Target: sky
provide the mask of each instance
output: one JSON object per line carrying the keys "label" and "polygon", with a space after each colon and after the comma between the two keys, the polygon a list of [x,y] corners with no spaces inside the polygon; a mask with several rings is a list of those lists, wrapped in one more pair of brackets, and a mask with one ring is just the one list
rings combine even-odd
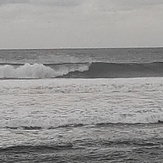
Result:
{"label": "sky", "polygon": [[26,49],[63,48],[99,48],[106,47],[104,48],[131,47],[159,47],[163,46],[163,0],[0,0],[0,49],[11,49],[15,48]]}

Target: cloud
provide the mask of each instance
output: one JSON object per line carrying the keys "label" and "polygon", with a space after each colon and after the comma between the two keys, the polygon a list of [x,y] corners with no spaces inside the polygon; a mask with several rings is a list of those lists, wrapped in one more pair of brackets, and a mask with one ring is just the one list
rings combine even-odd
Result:
{"label": "cloud", "polygon": [[14,4],[19,4],[30,3],[30,0],[0,0],[0,5]]}
{"label": "cloud", "polygon": [[26,5],[31,6],[31,9],[34,5],[37,8],[42,8],[42,7],[46,8],[50,7],[49,8],[57,9],[58,11],[63,9],[65,11],[75,7],[77,8],[76,13],[83,12],[91,13],[96,12],[100,13],[115,12],[120,12],[124,11],[137,10],[144,8],[147,8],[156,5],[162,5],[163,3],[163,1],[161,0],[0,0],[0,5],[13,5],[18,7],[16,8],[15,6],[14,8],[15,10],[20,7],[18,6],[21,5]]}
{"label": "cloud", "polygon": [[163,33],[162,27],[163,25],[163,0],[0,0],[0,42],[0,47],[21,48],[42,48],[65,47],[96,47],[139,46],[161,45],[163,41],[162,37]]}
{"label": "cloud", "polygon": [[80,5],[82,2],[82,0],[31,0],[31,3],[38,5],[40,4],[43,5],[48,5],[62,7],[62,6],[65,7],[71,7]]}
{"label": "cloud", "polygon": [[129,6],[136,6],[151,5],[156,5],[163,4],[163,1],[161,0],[153,0],[155,1],[151,0],[142,0],[144,1],[140,0],[110,0],[114,3],[122,6],[126,5]]}
{"label": "cloud", "polygon": [[163,3],[163,1],[161,0],[111,0],[112,4],[114,4],[114,7],[118,7],[119,9],[128,10],[139,9],[146,8],[157,5],[162,5]]}
{"label": "cloud", "polygon": [[61,14],[66,16],[68,14],[73,10],[73,8],[77,7],[81,8],[79,7],[87,0],[0,0],[0,19],[7,18],[12,17],[10,18],[16,17],[16,18],[25,16],[26,15],[33,16],[30,18],[37,16],[52,14],[57,15],[61,13]]}
{"label": "cloud", "polygon": [[119,12],[123,11],[136,10],[134,9],[138,10],[143,8],[147,8],[152,6],[161,5],[163,4],[163,1],[161,0],[88,0],[84,2],[86,3],[85,4],[90,8],[94,8],[94,10],[104,12]]}
{"label": "cloud", "polygon": [[38,6],[42,6],[47,7],[45,6],[54,7],[64,7],[64,9],[68,8],[69,7],[79,7],[83,8],[83,6],[84,6],[86,10],[94,10],[104,12],[110,12],[117,11],[115,12],[129,10],[138,9],[155,5],[162,5],[163,3],[163,1],[161,0],[0,0],[0,5],[18,5],[25,4]]}
{"label": "cloud", "polygon": [[24,4],[37,5],[52,6],[64,7],[68,6],[66,7],[73,6],[77,6],[84,2],[86,0],[1,0],[0,3],[0,5],[16,4]]}

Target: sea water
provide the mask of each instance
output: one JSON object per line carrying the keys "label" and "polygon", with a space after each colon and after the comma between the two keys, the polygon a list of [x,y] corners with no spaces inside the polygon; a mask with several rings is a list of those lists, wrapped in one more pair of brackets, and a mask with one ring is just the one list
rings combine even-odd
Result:
{"label": "sea water", "polygon": [[[163,123],[162,125],[163,117],[163,80],[160,69],[156,78],[152,76],[154,68],[162,65],[162,48],[158,49],[102,49],[58,50],[14,50],[0,51],[0,60],[1,60],[0,73],[0,162],[101,162],[126,162],[130,163],[149,162],[163,162]],[[116,78],[110,76],[110,68],[112,63],[115,67],[120,65],[122,71],[124,66],[129,65],[133,68],[138,65],[136,70],[133,69],[137,77],[133,76],[133,71],[123,71],[125,74],[123,79],[118,77],[119,71],[115,70]],[[96,63],[94,69],[100,74],[104,72],[105,77],[89,77],[94,70],[90,71],[92,63]],[[137,69],[141,67],[143,72],[148,72],[150,77],[143,77]],[[143,70],[144,66],[148,64],[148,71]],[[98,61],[104,68],[98,68]],[[63,77],[71,72],[75,74]],[[86,72],[90,72],[85,75],[82,74]]]}

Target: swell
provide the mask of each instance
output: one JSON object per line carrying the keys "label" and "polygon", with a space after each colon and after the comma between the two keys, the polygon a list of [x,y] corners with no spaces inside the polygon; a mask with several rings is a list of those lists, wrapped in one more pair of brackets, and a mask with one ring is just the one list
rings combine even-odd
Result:
{"label": "swell", "polygon": [[112,63],[98,62],[94,62],[92,63],[68,63],[46,64],[37,64],[39,63],[31,64],[27,63],[25,64],[9,63],[11,64],[5,63],[1,63],[0,66],[0,78],[3,79],[30,79],[51,78],[121,78],[142,77],[162,77],[163,75],[163,62],[143,63]]}
{"label": "swell", "polygon": [[82,127],[86,126],[86,124],[82,124],[81,123],[77,124],[67,124],[59,126],[52,126],[44,128],[45,127],[37,126],[24,126],[16,127],[6,126],[5,128],[13,130],[21,129],[22,130],[38,130],[47,129],[51,130],[51,129],[66,128],[75,128]]}
{"label": "swell", "polygon": [[117,123],[103,122],[105,123],[87,124],[81,123],[77,124],[79,123],[73,124],[67,124],[59,126],[50,126],[45,128],[40,126],[25,126],[15,127],[7,126],[3,128],[6,128],[12,130],[19,130],[17,129],[26,130],[41,130],[46,129],[50,130],[62,128],[73,128],[88,127],[98,127],[96,128],[103,127],[110,127],[114,126],[114,127],[118,126],[116,127],[121,126],[142,126],[146,125],[144,126],[150,125],[148,126],[155,125],[163,125],[163,121],[157,120],[159,121],[155,122],[151,123],[153,122],[147,123],[148,122],[144,123],[120,123],[122,122]]}
{"label": "swell", "polygon": [[22,152],[26,152],[29,151],[27,152],[38,151],[36,152],[40,151],[44,151],[43,150],[47,152],[47,151],[60,150],[64,150],[73,149],[73,144],[69,143],[67,143],[63,144],[49,145],[34,145],[36,146],[29,145],[25,145],[13,146],[4,148],[0,148],[0,152],[12,152],[17,153],[18,151],[22,153]]}
{"label": "swell", "polygon": [[70,78],[121,78],[140,77],[162,77],[163,75],[163,62],[144,63],[111,63],[95,62],[97,63],[92,63],[89,68],[89,70],[82,72],[77,71],[73,72],[71,72],[61,77]]}
{"label": "swell", "polygon": [[58,151],[72,151],[79,150],[81,151],[82,149],[85,150],[90,147],[97,148],[97,145],[101,147],[101,148],[116,147],[123,147],[123,148],[128,146],[129,147],[138,147],[138,149],[142,148],[149,148],[147,149],[154,148],[158,148],[163,145],[162,140],[163,142],[163,139],[161,138],[136,138],[127,138],[122,137],[124,138],[112,139],[96,139],[88,138],[72,140],[71,142],[65,142],[59,143],[61,142],[56,142],[52,141],[48,143],[29,145],[14,145],[10,146],[0,147],[0,152],[2,155],[5,154],[22,154],[29,153],[27,154],[34,153],[32,154],[41,153],[54,153]]}

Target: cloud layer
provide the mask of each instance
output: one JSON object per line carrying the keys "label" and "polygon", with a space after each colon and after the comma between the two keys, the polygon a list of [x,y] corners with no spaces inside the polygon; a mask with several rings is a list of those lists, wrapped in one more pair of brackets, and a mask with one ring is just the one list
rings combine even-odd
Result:
{"label": "cloud layer", "polygon": [[163,1],[161,0],[112,0],[0,0],[0,48],[44,48],[67,47],[111,47],[146,46],[162,46],[163,38],[162,39],[163,32],[162,28],[163,24]]}
{"label": "cloud layer", "polygon": [[18,4],[19,4],[42,5],[46,6],[46,5],[62,7],[71,6],[76,6],[80,5],[84,3],[94,5],[102,6],[108,8],[110,4],[112,8],[113,7],[122,8],[120,7],[129,8],[135,8],[144,6],[159,5],[163,4],[163,1],[161,0],[133,0],[135,1],[129,0],[1,0],[0,3],[0,5]]}
{"label": "cloud layer", "polygon": [[45,5],[60,6],[74,6],[78,5],[82,3],[82,1],[76,0],[1,0],[0,3],[0,5],[4,5],[15,4],[28,4],[33,5],[31,4],[38,5],[43,5],[47,6]]}

